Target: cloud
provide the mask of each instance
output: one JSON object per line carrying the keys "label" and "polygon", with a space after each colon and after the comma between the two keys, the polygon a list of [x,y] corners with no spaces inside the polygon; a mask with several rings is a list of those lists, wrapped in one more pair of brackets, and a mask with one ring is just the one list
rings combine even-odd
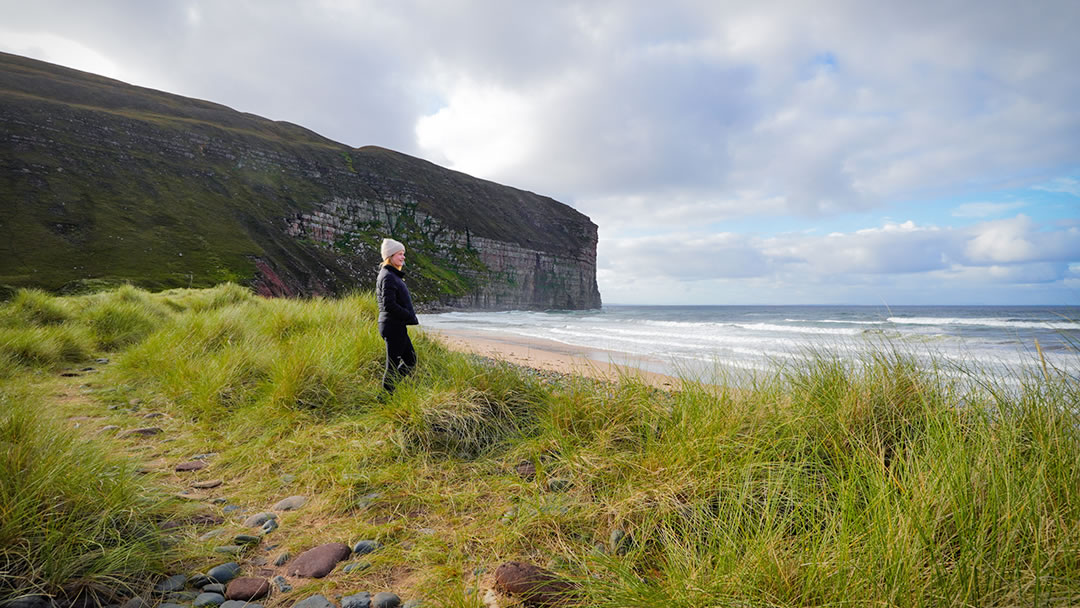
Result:
{"label": "cloud", "polygon": [[1035,186],[1033,188],[1049,192],[1070,194],[1074,196],[1080,197],[1080,180],[1072,178],[1063,178],[1065,177],[1052,180],[1047,183]]}
{"label": "cloud", "polygon": [[981,218],[1000,215],[1012,210],[1029,206],[1026,202],[995,203],[989,202],[974,202],[962,204],[953,209],[951,213],[952,217],[967,218]]}
{"label": "cloud", "polygon": [[1025,215],[1009,219],[985,222],[961,229],[918,225],[909,221],[841,233],[818,235],[810,233],[791,233],[764,238],[731,233],[711,234],[682,233],[653,236],[601,239],[599,283],[604,292],[625,293],[625,282],[647,282],[651,276],[700,282],[741,280],[744,288],[754,283],[806,288],[907,285],[913,294],[931,290],[949,291],[958,281],[968,284],[1022,285],[1062,281],[1069,276],[1069,265],[1080,259],[1080,230],[1076,227],[1060,228],[1039,225]]}

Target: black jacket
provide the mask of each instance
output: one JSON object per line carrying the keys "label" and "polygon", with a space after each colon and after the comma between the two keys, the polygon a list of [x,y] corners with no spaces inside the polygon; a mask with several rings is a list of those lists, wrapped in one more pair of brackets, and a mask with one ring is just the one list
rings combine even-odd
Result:
{"label": "black jacket", "polygon": [[391,265],[386,265],[381,268],[378,276],[376,286],[376,294],[379,310],[378,323],[390,322],[405,325],[418,325],[409,290],[403,280],[404,272]]}

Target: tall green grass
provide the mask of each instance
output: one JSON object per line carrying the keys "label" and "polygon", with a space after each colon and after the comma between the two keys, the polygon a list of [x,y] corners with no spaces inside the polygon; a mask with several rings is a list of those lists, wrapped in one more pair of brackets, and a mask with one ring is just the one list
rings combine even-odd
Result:
{"label": "tall green grass", "polygon": [[[414,586],[455,605],[477,605],[472,572],[512,558],[539,562],[578,584],[578,600],[589,606],[943,606],[1072,605],[1080,603],[1080,389],[1075,378],[1051,368],[1004,385],[973,370],[929,370],[889,346],[853,364],[820,352],[806,365],[780,368],[749,386],[685,382],[674,392],[658,391],[630,375],[610,384],[578,378],[543,378],[527,370],[447,351],[421,332],[413,334],[421,365],[391,396],[381,390],[384,349],[375,327],[376,305],[370,293],[335,299],[265,300],[235,286],[148,294],[131,289],[54,302],[36,293],[0,312],[1,328],[21,335],[70,328],[84,338],[82,352],[119,348],[104,375],[106,403],[137,397],[180,422],[158,453],[178,459],[196,452],[215,452],[215,473],[231,478],[230,499],[265,509],[271,497],[301,492],[319,499],[274,534],[284,550],[301,551],[320,541],[376,537],[387,547],[372,558],[371,581],[415,569]],[[0,370],[57,365],[64,354],[31,355],[25,346],[0,348]],[[200,544],[184,549],[192,560],[211,560]],[[515,472],[524,460],[536,469],[531,478]],[[125,322],[104,323],[106,307]],[[284,487],[283,473],[297,479]]]}
{"label": "tall green grass", "polygon": [[0,385],[0,515],[0,605],[23,596],[40,595],[87,605],[106,604],[147,589],[153,578],[161,575],[171,555],[157,524],[172,515],[160,493],[140,483],[132,462],[112,456],[104,443],[81,440],[42,410],[43,395],[20,382]]}

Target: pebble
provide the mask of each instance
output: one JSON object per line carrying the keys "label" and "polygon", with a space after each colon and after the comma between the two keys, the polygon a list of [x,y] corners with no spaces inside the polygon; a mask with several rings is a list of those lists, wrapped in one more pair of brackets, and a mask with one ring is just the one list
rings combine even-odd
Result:
{"label": "pebble", "polygon": [[260,527],[268,521],[271,520],[277,519],[277,515],[274,513],[268,512],[258,513],[247,518],[242,524],[246,527]]}
{"label": "pebble", "polygon": [[274,560],[273,564],[276,568],[284,565],[291,559],[291,554],[287,552],[281,554]]}
{"label": "pebble", "polygon": [[165,414],[158,412],[151,412],[146,414],[141,417],[145,419],[150,419],[161,418],[165,416]]}
{"label": "pebble", "polygon": [[275,519],[270,519],[263,524],[261,528],[261,534],[267,534],[277,529],[279,525]]}
{"label": "pebble", "polygon": [[291,592],[293,588],[287,581],[283,576],[277,575],[270,580],[278,592],[283,594]]}
{"label": "pebble", "polygon": [[234,562],[227,562],[210,569],[206,575],[211,579],[219,583],[226,583],[240,574],[240,567],[238,563]]}
{"label": "pebble", "polygon": [[99,430],[100,433],[103,433],[115,431],[119,430],[121,428],[117,425],[106,425]]}
{"label": "pebble", "polygon": [[226,498],[222,497],[217,497],[210,500],[211,504],[224,504],[228,502]]}
{"label": "pebble", "polygon": [[293,483],[296,479],[296,475],[292,474],[285,474],[281,476],[281,482],[286,485]]}
{"label": "pebble", "polygon": [[183,463],[177,464],[174,469],[177,472],[187,472],[200,470],[206,468],[207,464],[203,461],[189,461]]}
{"label": "pebble", "polygon": [[20,597],[11,601],[8,605],[11,608],[51,608],[52,605],[48,597],[43,595],[31,595]]}
{"label": "pebble", "polygon": [[144,427],[142,428],[130,429],[119,434],[120,437],[143,436],[151,436],[163,433],[163,429],[156,427]]}
{"label": "pebble", "polygon": [[119,608],[150,608],[150,604],[145,601],[142,597],[138,596],[134,596],[123,603]]}
{"label": "pebble", "polygon": [[343,597],[341,600],[341,608],[371,608],[371,594],[368,592],[361,592],[356,594]]}
{"label": "pebble", "polygon": [[342,543],[328,543],[310,549],[298,556],[289,566],[287,574],[308,578],[322,578],[331,572],[338,563],[350,556],[351,550],[348,546]]}
{"label": "pebble", "polygon": [[357,555],[364,555],[378,550],[381,546],[376,540],[361,540],[356,543],[352,549],[353,553]]}
{"label": "pebble", "polygon": [[400,599],[396,594],[389,592],[379,592],[373,596],[371,604],[372,608],[398,608],[400,605]]}
{"label": "pebble", "polygon": [[192,460],[205,460],[213,457],[217,455],[216,453],[204,453],[200,454],[197,454],[191,457]]}
{"label": "pebble", "polygon": [[201,588],[204,593],[218,593],[224,595],[226,590],[226,585],[221,583],[210,583]]}
{"label": "pebble", "polygon": [[270,591],[270,582],[264,578],[254,577],[240,577],[230,582],[224,595],[227,599],[248,601],[266,597]]}
{"label": "pebble", "polygon": [[248,602],[241,600],[227,600],[222,604],[221,604],[220,608],[263,608],[263,604],[253,603]]}
{"label": "pebble", "polygon": [[255,545],[259,544],[261,540],[258,536],[246,535],[242,534],[234,537],[234,542],[241,545]]}
{"label": "pebble", "polygon": [[617,555],[624,555],[629,551],[631,544],[631,540],[624,530],[618,528],[613,529],[609,537],[609,545],[613,553]]}
{"label": "pebble", "polygon": [[218,487],[223,484],[223,480],[219,479],[215,479],[211,480],[201,481],[191,483],[191,487],[198,489],[210,489]]}
{"label": "pebble", "polygon": [[241,510],[241,507],[237,505],[228,505],[223,508],[223,513],[227,513],[226,514]]}
{"label": "pebble", "polygon": [[208,576],[204,574],[197,574],[192,576],[189,582],[193,587],[200,588],[212,582]]}
{"label": "pebble", "polygon": [[214,552],[219,553],[233,555],[238,555],[244,551],[245,547],[237,545],[225,545],[213,548]]}
{"label": "pebble", "polygon": [[189,579],[187,576],[182,574],[178,574],[169,577],[156,584],[153,589],[154,593],[161,594],[182,590]]}
{"label": "pebble", "polygon": [[198,592],[190,591],[180,591],[176,592],[170,593],[163,598],[171,602],[189,604],[194,601],[199,594]]}
{"label": "pebble", "polygon": [[547,489],[553,492],[563,492],[569,489],[572,485],[569,480],[561,478],[552,478],[547,481]]}
{"label": "pebble", "polygon": [[202,608],[208,606],[220,606],[225,600],[223,595],[216,593],[201,593],[194,599],[193,606],[196,608]]}
{"label": "pebble", "polygon": [[98,358],[94,360],[96,361],[95,362],[99,364],[108,364],[110,360],[107,358]]}
{"label": "pebble", "polygon": [[292,496],[284,499],[275,504],[272,509],[276,511],[287,511],[299,509],[306,504],[307,500],[306,496],[301,496]]}
{"label": "pebble", "polygon": [[423,601],[418,599],[410,600],[403,605],[403,608],[418,608],[423,605]]}
{"label": "pebble", "polygon": [[359,572],[367,569],[371,567],[371,563],[364,561],[360,561],[358,562],[354,562],[347,564],[343,567],[343,573]]}
{"label": "pebble", "polygon": [[380,497],[380,493],[374,492],[365,495],[359,498],[356,503],[356,508],[360,509],[364,509],[368,507],[376,501]]}
{"label": "pebble", "polygon": [[320,594],[317,594],[293,604],[293,608],[334,608],[334,606],[327,598]]}
{"label": "pebble", "polygon": [[186,608],[188,607],[182,604],[167,602],[165,602],[158,605],[158,608]]}

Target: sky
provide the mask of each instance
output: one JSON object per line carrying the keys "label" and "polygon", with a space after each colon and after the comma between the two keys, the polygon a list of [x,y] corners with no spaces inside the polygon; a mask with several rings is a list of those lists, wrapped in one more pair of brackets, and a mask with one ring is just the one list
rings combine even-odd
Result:
{"label": "sky", "polygon": [[298,124],[349,146],[384,146],[472,175],[553,197],[588,215],[599,227],[597,280],[605,304],[1005,304],[1080,305],[1080,10],[1076,0],[713,1],[357,0],[0,0],[0,49]]}

